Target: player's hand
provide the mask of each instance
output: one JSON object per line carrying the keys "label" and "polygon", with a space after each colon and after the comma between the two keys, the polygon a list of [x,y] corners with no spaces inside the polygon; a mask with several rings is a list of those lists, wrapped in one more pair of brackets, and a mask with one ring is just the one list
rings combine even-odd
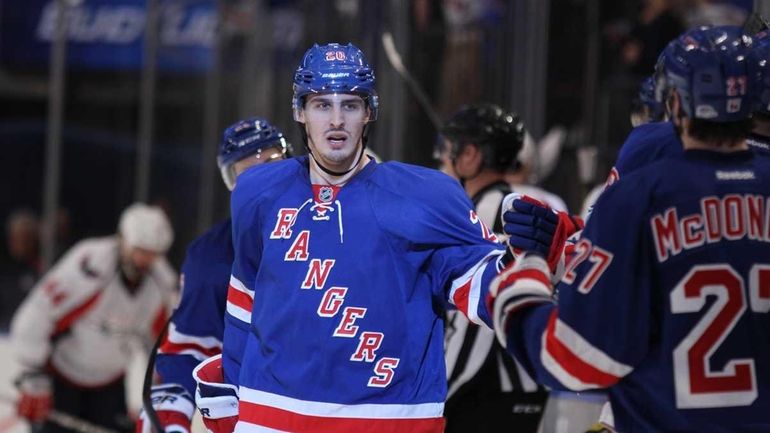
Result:
{"label": "player's hand", "polygon": [[[571,216],[564,212],[556,212],[546,205],[528,196],[515,195],[510,203],[510,207],[502,214],[504,232],[509,236],[508,243],[516,256],[525,251],[537,254],[545,258],[551,271],[555,272],[563,254],[565,242],[572,235],[583,228],[583,223],[580,218]],[[506,202],[510,200],[508,195]]]}
{"label": "player's hand", "polygon": [[41,372],[26,372],[19,376],[15,381],[20,397],[17,404],[17,411],[19,416],[24,418],[33,423],[40,423],[46,420],[52,409],[53,400],[52,395],[52,386],[50,377],[46,374]]}
{"label": "player's hand", "polygon": [[195,399],[196,404],[201,413],[205,425],[211,433],[232,433],[238,420],[238,392],[235,386],[224,383],[221,359],[221,353],[205,360],[194,369],[193,376],[197,383]]}
{"label": "player's hand", "polygon": [[[191,420],[195,407],[193,402],[193,398],[185,388],[177,384],[165,384],[152,387],[151,395],[152,405],[156,412],[161,425],[166,433],[190,433],[191,429]],[[143,408],[140,413],[139,420],[136,425],[136,433],[150,433],[155,431],[146,411]]]}

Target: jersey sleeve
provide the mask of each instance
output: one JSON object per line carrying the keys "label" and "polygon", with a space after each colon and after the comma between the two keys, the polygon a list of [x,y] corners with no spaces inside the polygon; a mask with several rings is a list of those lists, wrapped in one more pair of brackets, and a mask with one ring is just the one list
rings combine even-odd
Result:
{"label": "jersey sleeve", "polygon": [[57,335],[61,335],[69,330],[73,324],[79,320],[96,305],[102,292],[98,289],[96,284],[89,284],[89,280],[97,278],[84,272],[81,265],[86,255],[86,247],[81,243],[72,248],[40,281],[17,310],[12,321],[10,332],[17,358],[25,368],[36,369],[44,367],[52,350],[52,341]]}
{"label": "jersey sleeve", "polygon": [[444,302],[448,308],[456,308],[475,324],[491,326],[491,320],[485,302],[489,284],[502,267],[501,260],[505,250],[491,230],[477,215],[470,200],[457,182],[447,178],[426,189],[442,192],[429,198],[424,198],[424,203],[408,206],[415,211],[403,209],[399,216],[405,219],[397,223],[403,237],[409,240],[411,251],[430,251],[427,269],[435,291],[433,295]]}
{"label": "jersey sleeve", "polygon": [[[567,271],[555,290],[557,301],[541,294],[547,292],[541,288],[550,285],[547,269],[534,267],[521,271],[509,289],[517,295],[509,299],[509,311],[502,321],[496,321],[498,336],[506,343],[507,349],[540,383],[553,388],[577,391],[611,386],[630,373],[647,353],[651,326],[651,294],[647,245],[645,241],[644,216],[646,202],[638,194],[638,185],[631,185],[636,177],[609,187],[599,199],[593,214],[567,266]],[[497,299],[494,313],[499,316]]]}
{"label": "jersey sleeve", "polygon": [[200,250],[192,249],[188,252],[182,267],[182,275],[180,283],[182,287],[181,299],[178,307],[174,314],[168,330],[159,350],[156,362],[156,368],[162,383],[182,385],[191,395],[195,395],[195,382],[192,375],[193,369],[202,361],[221,352],[224,321],[224,289],[216,286],[217,282],[208,277],[206,263],[200,263]]}
{"label": "jersey sleeve", "polygon": [[234,252],[234,258],[227,296],[225,314],[223,356],[222,360],[225,382],[237,385],[240,372],[240,367],[250,324],[254,298],[254,283],[261,258],[261,235],[257,215],[258,210],[257,199],[240,183],[233,192],[231,204],[232,228],[232,236]]}

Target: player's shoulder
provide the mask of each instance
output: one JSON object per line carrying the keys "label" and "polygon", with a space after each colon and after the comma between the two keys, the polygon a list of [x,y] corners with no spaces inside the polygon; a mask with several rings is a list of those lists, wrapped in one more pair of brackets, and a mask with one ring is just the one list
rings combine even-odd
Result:
{"label": "player's shoulder", "polygon": [[206,231],[191,242],[187,249],[188,256],[194,255],[195,256],[205,255],[207,251],[220,249],[231,244],[231,239],[232,223],[230,218],[215,224]]}
{"label": "player's shoulder", "polygon": [[236,207],[246,202],[257,199],[265,195],[276,191],[276,188],[285,183],[295,181],[299,176],[303,176],[307,177],[307,156],[299,157],[258,165],[251,167],[239,175],[234,189],[231,196],[233,202],[233,206]]}
{"label": "player's shoulder", "polygon": [[441,196],[458,195],[465,197],[465,194],[457,180],[438,170],[396,161],[389,161],[378,165],[371,179],[378,187],[403,196],[422,200],[427,199],[432,201]]}
{"label": "player's shoulder", "polygon": [[103,237],[86,238],[78,242],[70,248],[60,260],[58,265],[70,267],[77,267],[89,274],[94,273],[98,274],[110,271],[116,260],[119,250],[119,241],[117,236],[107,236]]}
{"label": "player's shoulder", "polygon": [[629,134],[621,149],[621,155],[636,152],[642,149],[649,155],[649,147],[664,147],[677,145],[681,147],[674,125],[670,122],[652,122],[635,127]]}

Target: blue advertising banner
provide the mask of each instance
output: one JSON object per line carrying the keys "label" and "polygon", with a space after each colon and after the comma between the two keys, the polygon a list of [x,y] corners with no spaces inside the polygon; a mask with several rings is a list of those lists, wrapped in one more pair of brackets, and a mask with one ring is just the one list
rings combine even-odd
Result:
{"label": "blue advertising banner", "polygon": [[[69,8],[67,13],[68,63],[70,68],[131,70],[141,68],[143,61],[144,39],[146,24],[146,0],[82,0],[80,4]],[[158,56],[158,67],[162,70],[185,71],[204,71],[210,67],[212,60],[211,48],[215,42],[215,34],[217,27],[216,0],[159,0],[160,16]],[[54,0],[0,0],[0,61],[3,65],[13,67],[47,67],[51,42],[55,34],[56,10]]]}

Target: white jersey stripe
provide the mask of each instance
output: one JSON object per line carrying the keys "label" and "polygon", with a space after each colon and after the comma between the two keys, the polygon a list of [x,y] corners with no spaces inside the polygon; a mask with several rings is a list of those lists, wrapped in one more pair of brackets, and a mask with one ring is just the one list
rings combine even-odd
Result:
{"label": "white jersey stripe", "polygon": [[239,390],[239,397],[241,401],[262,405],[309,416],[324,417],[348,418],[385,419],[416,419],[441,417],[443,413],[444,403],[440,402],[409,405],[401,404],[361,404],[353,405],[301,400],[262,391],[256,390],[241,386]]}
{"label": "white jersey stripe", "polygon": [[613,359],[608,355],[599,349],[592,345],[568,325],[564,322],[557,318],[554,333],[555,337],[563,344],[574,354],[588,364],[610,375],[622,378],[633,371],[633,367],[624,364]]}
{"label": "white jersey stripe", "polygon": [[226,306],[226,312],[230,315],[243,322],[250,324],[251,322],[251,312],[240,307],[236,305],[229,301],[227,301]]}
{"label": "white jersey stripe", "polygon": [[168,340],[173,343],[180,344],[193,344],[208,349],[212,349],[216,348],[221,349],[222,343],[218,338],[211,336],[197,336],[186,334],[179,332],[175,324],[173,322],[169,324],[168,336]]}

